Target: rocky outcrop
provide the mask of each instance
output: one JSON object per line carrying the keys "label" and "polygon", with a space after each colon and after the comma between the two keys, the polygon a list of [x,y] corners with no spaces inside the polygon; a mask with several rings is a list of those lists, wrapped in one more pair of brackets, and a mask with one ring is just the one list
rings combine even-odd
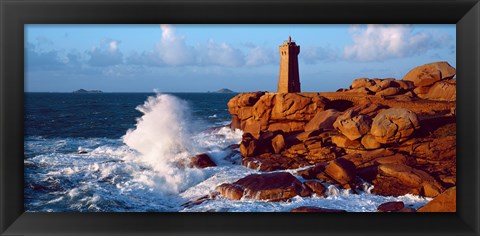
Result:
{"label": "rocky outcrop", "polygon": [[350,161],[343,158],[338,158],[332,161],[326,166],[325,173],[337,182],[343,185],[346,184],[353,183],[354,179],[355,179],[356,173],[355,174],[356,169],[355,165]]}
{"label": "rocky outcrop", "polygon": [[228,104],[229,111],[232,115],[232,128],[238,128],[250,133],[255,137],[259,137],[261,131],[275,131],[279,130],[286,132],[303,131],[305,126],[316,114],[316,112],[323,109],[328,100],[317,94],[319,93],[288,93],[282,94],[257,92],[251,93],[241,94],[231,99]]}
{"label": "rocky outcrop", "polygon": [[402,142],[408,139],[411,134],[416,130],[420,129],[420,123],[415,113],[407,109],[401,108],[390,108],[379,113],[373,120],[370,132],[374,136],[376,141],[383,144],[386,144]]}
{"label": "rocky outcrop", "polygon": [[[260,171],[267,172],[311,166],[296,173],[302,181],[309,181],[300,184],[297,195],[306,196],[313,194],[321,195],[323,186],[320,182],[327,182],[340,188],[355,189],[361,181],[366,181],[374,185],[372,192],[383,196],[397,196],[409,193],[422,196],[435,197],[447,189],[456,185],[456,86],[455,69],[443,61],[416,67],[400,80],[392,78],[361,78],[354,80],[349,88],[332,92],[310,93],[277,93],[257,92],[240,94],[230,100],[228,107],[232,117],[231,127],[241,129],[244,133],[240,147],[243,165]],[[222,191],[233,199],[239,196],[244,197],[244,187],[225,185]],[[413,212],[413,209],[403,207],[394,211]]]}
{"label": "rocky outcrop", "polygon": [[419,209],[418,208],[418,212],[456,212],[456,187],[452,187],[441,194],[439,195],[431,201],[424,206]]}
{"label": "rocky outcrop", "polygon": [[215,162],[212,161],[210,157],[206,154],[200,154],[191,158],[190,167],[200,168],[204,168],[209,167],[216,166]]}
{"label": "rocky outcrop", "polygon": [[333,123],[338,119],[336,118],[342,114],[338,111],[333,109],[329,109],[327,110],[319,110],[315,115],[306,125],[304,130],[307,132],[319,130],[329,130],[334,129]]}
{"label": "rocky outcrop", "polygon": [[318,197],[319,196],[325,197],[326,195],[325,193],[326,189],[320,182],[313,180],[309,180],[304,183],[305,185],[310,191],[311,192],[315,193]]}
{"label": "rocky outcrop", "polygon": [[352,110],[349,110],[342,115],[337,118],[333,125],[335,129],[336,129],[341,133],[351,140],[355,140],[360,138],[369,131],[372,121],[370,117],[364,115],[358,114]]}
{"label": "rocky outcrop", "polygon": [[445,80],[437,82],[427,89],[425,93],[419,94],[419,97],[430,100],[456,101],[456,79],[450,79],[449,80]]}
{"label": "rocky outcrop", "polygon": [[456,73],[456,70],[446,62],[437,62],[428,64],[416,67],[407,73],[401,80],[412,81],[416,87],[423,87],[431,85],[440,80],[445,79],[450,79],[454,77]]}
{"label": "rocky outcrop", "polygon": [[402,202],[387,202],[378,206],[377,209],[378,212],[394,212],[402,210],[404,207],[404,203]]}
{"label": "rocky outcrop", "polygon": [[412,91],[419,97],[424,99],[435,100],[441,100],[452,101],[456,100],[456,79],[451,79],[456,75],[456,70],[446,62],[436,62],[417,67],[413,69],[408,73],[404,76],[402,80],[407,81],[412,81],[416,88]]}
{"label": "rocky outcrop", "polygon": [[289,173],[283,172],[277,172],[279,173],[259,174],[253,174],[240,179],[230,184],[224,184],[220,185],[215,189],[224,197],[234,200],[238,200],[242,198],[249,199],[275,201],[283,201],[298,195],[303,190],[302,183]]}
{"label": "rocky outcrop", "polygon": [[374,185],[373,193],[386,196],[400,196],[409,193],[422,196],[431,197],[435,197],[445,190],[443,188],[432,176],[425,172],[402,164],[383,164],[378,166],[378,174],[372,182]]}

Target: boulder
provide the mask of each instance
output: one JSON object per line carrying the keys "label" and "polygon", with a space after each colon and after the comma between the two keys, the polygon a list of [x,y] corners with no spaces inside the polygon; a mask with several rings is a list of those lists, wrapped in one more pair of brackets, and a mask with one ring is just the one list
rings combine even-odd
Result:
{"label": "boulder", "polygon": [[326,189],[320,182],[313,180],[309,180],[304,183],[311,191],[312,192],[321,197],[325,197],[326,195],[325,193]]}
{"label": "boulder", "polygon": [[441,81],[437,82],[431,86],[427,93],[423,94],[422,98],[425,99],[433,100],[448,101],[456,101],[456,83],[455,79],[450,80],[452,81]]}
{"label": "boulder", "polygon": [[247,157],[256,155],[257,143],[252,134],[248,133],[244,133],[242,137],[242,141],[241,141],[239,149],[241,154],[243,157]]}
{"label": "boulder", "polygon": [[201,168],[203,168],[217,166],[211,159],[207,154],[200,154],[191,158],[190,167]]}
{"label": "boulder", "polygon": [[373,150],[369,150],[364,152],[358,153],[353,153],[342,156],[342,158],[346,159],[350,161],[357,167],[363,167],[370,166],[375,164],[374,161],[379,158],[390,156],[394,155],[396,153],[392,151],[384,148],[380,148],[380,149]]}
{"label": "boulder", "polygon": [[454,77],[456,73],[456,70],[446,62],[437,62],[428,64],[416,67],[410,71],[404,76],[402,80],[412,81],[416,87],[422,86],[424,87],[429,86],[440,80],[445,79],[449,79]]}
{"label": "boulder", "polygon": [[343,148],[352,149],[358,149],[362,148],[362,147],[361,143],[357,140],[351,140],[345,136],[340,134],[341,135],[336,135],[331,137],[331,139],[332,143],[339,147]]}
{"label": "boulder", "polygon": [[327,110],[322,110],[318,111],[312,119],[306,124],[304,129],[306,132],[311,131],[324,129],[323,130],[333,129],[333,124],[336,120],[338,116],[342,113],[338,111],[333,109],[329,109]]}
{"label": "boulder", "polygon": [[281,94],[276,94],[273,101],[273,106],[271,110],[271,120],[287,120],[304,121],[305,123],[313,118],[318,109],[323,110],[323,108],[328,101],[328,100],[320,96],[315,96],[311,97],[302,95],[298,93],[283,93]]}
{"label": "boulder", "polygon": [[391,108],[381,112],[374,118],[372,123],[370,132],[375,138],[379,143],[386,144],[394,143],[398,142],[402,142],[408,139],[411,134],[416,130],[420,129],[420,123],[415,113],[409,110],[402,108]]}
{"label": "boulder", "polygon": [[368,102],[369,103],[365,103],[357,105],[353,107],[346,111],[352,110],[353,112],[354,113],[367,116],[372,117],[376,116],[379,112],[388,108],[390,108],[386,106],[381,104],[379,104]]}
{"label": "boulder", "polygon": [[395,212],[403,212],[410,213],[415,212],[417,211],[413,208],[403,208]]}
{"label": "boulder", "polygon": [[377,149],[381,147],[381,144],[377,141],[376,140],[374,136],[370,134],[367,134],[363,136],[361,140],[361,143],[365,149]]}
{"label": "boulder", "polygon": [[375,93],[377,93],[385,89],[389,88],[392,84],[392,80],[386,79],[388,80],[382,80],[378,79],[373,81],[375,81],[375,84],[371,86],[367,87],[367,89]]}
{"label": "boulder", "polygon": [[333,213],[346,212],[345,210],[331,209],[315,207],[307,206],[303,206],[291,210],[291,212],[320,212]]}
{"label": "boulder", "polygon": [[373,94],[373,92],[366,88],[360,87],[361,88],[357,88],[351,89],[345,92],[348,93],[355,93],[369,95]]}
{"label": "boulder", "polygon": [[356,79],[352,82],[351,89],[362,88],[368,87],[375,84],[375,82],[374,81],[367,78],[360,78]]}
{"label": "boulder", "polygon": [[400,201],[396,202],[387,202],[382,204],[377,207],[377,212],[393,212],[398,211],[404,208],[404,203]]}
{"label": "boulder", "polygon": [[305,179],[312,179],[316,178],[317,175],[325,170],[325,166],[321,164],[318,164],[314,166],[306,169],[304,170],[297,171],[296,175],[303,177]]}
{"label": "boulder", "polygon": [[411,194],[429,197],[434,197],[440,194],[445,189],[431,176],[426,172],[401,164],[383,164],[378,166],[378,171],[377,175],[373,181],[374,186],[372,193],[385,196],[398,196],[410,193]]}
{"label": "boulder", "polygon": [[396,80],[395,83],[396,83],[400,86],[399,87],[406,91],[408,91],[414,89],[415,87],[414,83],[412,81],[404,80]]}
{"label": "boulder", "polygon": [[302,167],[310,165],[305,159],[298,156],[286,157],[282,155],[278,154],[265,153],[258,156],[246,157],[242,158],[242,165],[249,168],[261,171],[268,172],[279,170],[292,169],[296,169]]}
{"label": "boulder", "polygon": [[418,209],[418,212],[456,212],[456,187],[452,187],[447,190],[435,198],[424,206]]}
{"label": "boulder", "polygon": [[355,178],[356,172],[356,168],[354,164],[350,161],[343,158],[337,158],[337,159],[330,161],[328,165],[326,166],[325,173],[337,182],[343,185],[346,184],[353,183]]}
{"label": "boulder", "polygon": [[264,92],[250,92],[246,93],[242,93],[238,95],[231,99],[227,105],[230,107],[236,106],[240,107],[249,106],[253,106],[260,98],[262,96],[266,93]]}
{"label": "boulder", "polygon": [[395,154],[389,156],[385,156],[377,158],[374,160],[374,164],[378,165],[385,164],[402,164],[410,166],[414,166],[416,163],[416,159],[406,154],[399,153],[395,153]]}
{"label": "boulder", "polygon": [[[243,195],[241,196],[245,199],[265,200],[272,201],[283,201],[298,195],[303,190],[302,183],[289,173],[283,172],[275,172],[277,173],[259,174],[252,174],[238,180],[231,184],[235,188],[234,192],[238,193],[241,188]],[[221,191],[220,184],[219,188],[219,192],[226,197]]]}
{"label": "boulder", "polygon": [[384,96],[390,96],[398,94],[401,90],[401,88],[397,87],[391,87],[387,88],[376,93],[375,95]]}
{"label": "boulder", "polygon": [[285,149],[285,140],[282,134],[277,134],[272,140],[272,142],[271,142],[274,153],[279,153]]}
{"label": "boulder", "polygon": [[410,152],[412,156],[414,156],[417,163],[415,167],[429,173],[437,179],[442,180],[444,187],[450,187],[456,184],[456,135],[453,136],[439,137],[430,140],[418,141],[409,145],[409,147],[405,147],[405,151]]}
{"label": "boulder", "polygon": [[299,141],[304,142],[313,138],[317,137],[322,134],[321,130],[315,130],[311,131],[307,131],[300,133],[292,135],[291,139],[292,138],[293,140],[293,136]]}
{"label": "boulder", "polygon": [[372,120],[368,116],[362,115],[357,115],[353,110],[349,110],[342,115],[337,118],[333,125],[335,129],[336,129],[344,135],[351,140],[355,140],[361,137],[369,131],[371,124]]}
{"label": "boulder", "polygon": [[233,200],[239,200],[242,198],[243,194],[243,189],[239,186],[232,184],[225,183],[216,187],[216,191],[217,191],[223,196],[226,198]]}
{"label": "boulder", "polygon": [[430,88],[431,87],[415,87],[417,88],[413,89],[413,93],[420,98],[424,98],[427,93],[429,92]]}

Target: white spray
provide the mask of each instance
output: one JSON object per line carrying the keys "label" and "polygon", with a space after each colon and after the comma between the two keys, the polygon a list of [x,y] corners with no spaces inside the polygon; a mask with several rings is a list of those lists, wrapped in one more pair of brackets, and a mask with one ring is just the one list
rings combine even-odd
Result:
{"label": "white spray", "polygon": [[143,105],[137,107],[136,109],[143,113],[143,116],[137,119],[136,128],[128,130],[123,140],[128,146],[136,150],[141,154],[140,161],[152,167],[155,172],[153,176],[149,173],[139,174],[137,179],[149,186],[164,193],[179,193],[204,178],[202,170],[187,168],[185,166],[188,162],[190,157],[195,154],[195,149],[190,138],[191,134],[189,131],[189,110],[186,102],[171,95],[161,94],[156,94],[158,95],[149,97]]}

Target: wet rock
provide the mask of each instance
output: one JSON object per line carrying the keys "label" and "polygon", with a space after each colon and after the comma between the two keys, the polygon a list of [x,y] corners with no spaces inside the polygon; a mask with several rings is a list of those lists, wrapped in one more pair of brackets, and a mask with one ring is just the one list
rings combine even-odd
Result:
{"label": "wet rock", "polygon": [[320,212],[331,213],[335,213],[346,212],[345,210],[331,209],[323,208],[308,206],[303,206],[291,210],[291,212]]}
{"label": "wet rock", "polygon": [[305,179],[312,179],[316,178],[317,175],[325,170],[325,166],[322,164],[318,164],[314,166],[306,169],[304,170],[297,171],[296,175],[303,177]]}
{"label": "wet rock", "polygon": [[406,141],[414,131],[420,129],[420,123],[415,113],[409,110],[402,108],[390,108],[379,113],[373,120],[370,132],[375,138],[379,143],[387,144]]}
{"label": "wet rock", "polygon": [[401,212],[410,213],[415,212],[417,211],[413,208],[403,208],[399,210],[396,212]]}
{"label": "wet rock", "polygon": [[320,182],[313,180],[309,180],[304,183],[311,191],[312,192],[321,197],[325,197],[326,195],[325,193],[326,189]]}
{"label": "wet rock", "polygon": [[242,160],[242,165],[249,168],[261,171],[268,172],[272,171],[290,169],[294,169],[309,165],[309,163],[304,159],[300,157],[296,156],[288,157],[278,154],[265,153],[258,156],[250,157],[244,157]]}
{"label": "wet rock", "polygon": [[356,172],[356,168],[354,164],[350,161],[347,160],[343,158],[337,158],[337,159],[330,161],[328,165],[326,166],[325,173],[337,182],[343,185],[344,184],[353,183],[355,178]]}
{"label": "wet rock", "polygon": [[396,202],[387,202],[382,204],[377,207],[377,212],[393,212],[398,211],[404,208],[404,203],[400,201]]}
{"label": "wet rock", "polygon": [[439,195],[431,201],[424,206],[418,209],[418,212],[456,212],[456,187],[452,187],[441,194]]}
{"label": "wet rock", "polygon": [[[295,196],[299,195],[302,190],[302,183],[298,180],[292,175],[288,173],[284,172],[275,172],[277,173],[259,174],[253,174],[240,179],[230,185],[238,188],[236,192],[241,189],[243,193],[243,198],[246,199],[265,200],[272,201],[283,201],[291,198]],[[223,195],[221,190],[220,185],[218,191]],[[234,196],[238,198],[237,194]]]}
{"label": "wet rock", "polygon": [[223,196],[226,198],[233,200],[239,200],[242,198],[243,194],[243,190],[240,186],[233,184],[224,183],[216,187],[216,191],[217,191]]}
{"label": "wet rock", "polygon": [[302,184],[302,189],[299,194],[299,196],[304,197],[310,197],[312,195],[312,191],[304,184]]}
{"label": "wet rock", "polygon": [[217,166],[211,159],[207,154],[200,154],[191,158],[190,167],[201,168],[205,168],[210,167]]}
{"label": "wet rock", "polygon": [[207,201],[215,199],[219,192],[214,192],[208,195],[203,196],[199,198],[185,203],[180,206],[182,206],[186,208],[190,208],[196,205],[199,205]]}

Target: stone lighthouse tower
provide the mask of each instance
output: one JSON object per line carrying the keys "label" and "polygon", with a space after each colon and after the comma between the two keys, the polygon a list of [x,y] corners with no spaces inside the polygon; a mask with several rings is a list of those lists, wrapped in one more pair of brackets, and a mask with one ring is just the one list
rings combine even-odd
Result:
{"label": "stone lighthouse tower", "polygon": [[289,35],[288,41],[284,42],[284,44],[279,47],[280,57],[280,68],[278,84],[278,93],[286,93],[299,92],[301,91],[300,86],[299,74],[298,59],[298,55],[300,52],[300,46],[296,45],[296,43],[292,41]]}

